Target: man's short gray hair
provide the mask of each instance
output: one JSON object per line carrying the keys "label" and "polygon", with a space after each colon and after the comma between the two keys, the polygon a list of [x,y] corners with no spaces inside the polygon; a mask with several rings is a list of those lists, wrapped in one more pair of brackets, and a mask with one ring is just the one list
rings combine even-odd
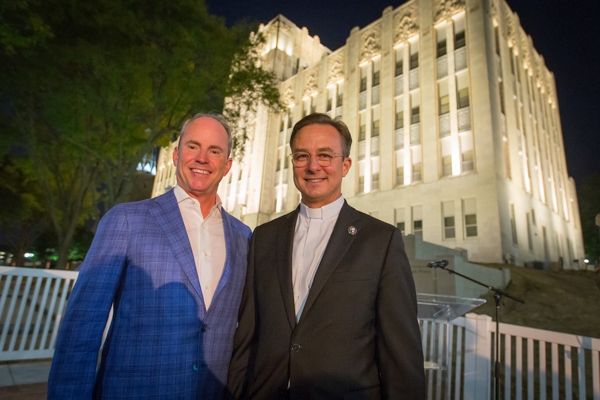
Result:
{"label": "man's short gray hair", "polygon": [[178,147],[181,145],[181,139],[183,136],[188,125],[195,120],[201,118],[210,118],[215,120],[221,124],[225,130],[227,134],[228,138],[228,151],[227,155],[229,158],[231,153],[232,147],[232,138],[231,129],[226,119],[222,114],[218,113],[198,113],[191,118],[185,121],[181,130],[179,138]]}

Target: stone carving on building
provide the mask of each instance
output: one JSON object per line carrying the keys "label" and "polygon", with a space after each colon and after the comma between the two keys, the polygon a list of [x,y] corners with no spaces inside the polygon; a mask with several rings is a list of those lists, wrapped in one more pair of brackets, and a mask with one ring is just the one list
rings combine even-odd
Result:
{"label": "stone carving on building", "polygon": [[491,0],[491,14],[492,18],[496,20],[498,24],[500,22],[499,20],[499,16],[497,8],[496,0]]}
{"label": "stone carving on building", "polygon": [[327,67],[327,85],[333,84],[340,80],[344,78],[344,65],[345,53],[344,48],[329,57]]}
{"label": "stone carving on building", "polygon": [[523,55],[522,56],[523,62],[523,66],[526,70],[531,68],[531,56],[528,36],[523,32],[519,32],[521,33],[520,38],[521,36],[521,47]]}
{"label": "stone carving on building", "polygon": [[364,30],[361,34],[361,46],[360,63],[369,60],[373,57],[381,52],[381,23],[379,22]]}
{"label": "stone carving on building", "polygon": [[305,74],[305,83],[302,98],[306,97],[313,94],[313,93],[317,92],[318,88],[318,65],[308,70]]}
{"label": "stone carving on building", "polygon": [[419,10],[417,1],[413,1],[397,10],[394,16],[394,20],[393,24],[394,30],[394,44],[403,43],[407,42],[409,38],[419,33]]}
{"label": "stone carving on building", "polygon": [[292,37],[294,36],[294,34],[291,27],[287,24],[285,22],[281,21],[279,25],[279,27],[280,31]]}
{"label": "stone carving on building", "polygon": [[293,105],[295,101],[295,79],[285,82],[281,92],[283,94],[282,96],[282,100],[284,104],[284,105],[289,106]]}
{"label": "stone carving on building", "polygon": [[508,41],[509,47],[513,47],[517,44],[514,17],[512,12],[510,8],[505,3],[505,21],[506,21]]}
{"label": "stone carving on building", "polygon": [[435,14],[434,21],[434,25],[440,22],[445,20],[449,21],[453,15],[457,14],[465,9],[465,0],[437,0],[437,4],[434,10]]}

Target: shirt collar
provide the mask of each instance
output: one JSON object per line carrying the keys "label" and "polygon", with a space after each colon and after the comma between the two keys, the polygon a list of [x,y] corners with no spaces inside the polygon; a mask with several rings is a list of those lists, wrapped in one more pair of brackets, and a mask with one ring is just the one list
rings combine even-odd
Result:
{"label": "shirt collar", "polygon": [[300,202],[300,215],[306,218],[315,219],[325,219],[333,217],[339,214],[344,203],[344,199],[343,195],[336,200],[320,208],[311,208],[307,207],[304,203]]}
{"label": "shirt collar", "polygon": [[[178,185],[176,184],[173,190],[178,203],[179,204],[185,201],[197,201],[199,200],[193,198],[183,189]],[[220,212],[222,208],[222,202],[219,195],[217,193],[216,198],[216,203],[212,208],[211,210],[217,208]]]}

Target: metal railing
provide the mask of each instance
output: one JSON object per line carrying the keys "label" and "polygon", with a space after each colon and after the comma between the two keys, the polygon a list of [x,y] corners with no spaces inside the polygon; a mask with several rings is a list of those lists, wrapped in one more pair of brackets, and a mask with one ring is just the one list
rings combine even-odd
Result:
{"label": "metal railing", "polygon": [[[600,400],[600,339],[506,324],[500,324],[501,399],[589,399]],[[0,361],[49,358],[53,356],[56,339],[70,292],[77,278],[78,272],[8,267],[0,267]],[[484,315],[468,314],[449,323],[425,319],[420,320],[424,356],[428,366],[426,372],[428,399],[490,399],[493,392],[493,377],[495,325],[490,317]],[[107,327],[111,319],[109,315]]]}

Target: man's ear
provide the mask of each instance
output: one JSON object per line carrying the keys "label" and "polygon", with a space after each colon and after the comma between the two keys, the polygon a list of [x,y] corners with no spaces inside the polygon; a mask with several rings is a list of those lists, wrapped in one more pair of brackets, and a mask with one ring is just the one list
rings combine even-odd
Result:
{"label": "man's ear", "polygon": [[177,167],[178,157],[178,148],[177,146],[174,150],[173,155],[173,162],[175,167]]}
{"label": "man's ear", "polygon": [[349,171],[352,165],[352,162],[351,158],[347,157],[346,157],[343,162],[343,169],[342,176],[345,177]]}

